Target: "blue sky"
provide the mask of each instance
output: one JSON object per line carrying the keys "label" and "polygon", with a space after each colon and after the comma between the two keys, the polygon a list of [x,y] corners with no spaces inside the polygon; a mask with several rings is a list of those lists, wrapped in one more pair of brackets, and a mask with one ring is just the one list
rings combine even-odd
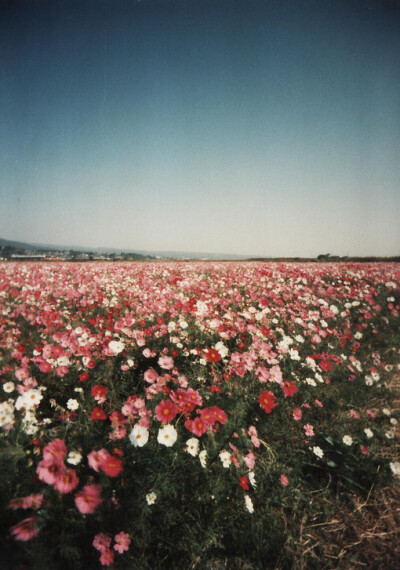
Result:
{"label": "blue sky", "polygon": [[340,255],[396,255],[400,254],[400,6],[392,0],[89,0],[17,0],[0,8],[0,125],[0,237],[45,243],[155,250],[188,250],[272,256],[312,256],[327,252]]}

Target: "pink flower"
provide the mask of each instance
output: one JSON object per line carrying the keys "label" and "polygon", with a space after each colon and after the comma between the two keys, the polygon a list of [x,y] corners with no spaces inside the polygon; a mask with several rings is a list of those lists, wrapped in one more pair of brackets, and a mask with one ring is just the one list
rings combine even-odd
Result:
{"label": "pink flower", "polygon": [[52,368],[50,363],[49,363],[45,361],[40,363],[39,368],[41,372],[46,373],[50,372]]}
{"label": "pink flower", "polygon": [[63,463],[57,462],[52,461],[54,460],[43,460],[39,462],[36,471],[39,479],[44,482],[48,484],[52,485],[63,475],[65,467]]}
{"label": "pink flower", "polygon": [[114,537],[116,544],[114,545],[114,549],[120,553],[124,553],[123,552],[128,550],[130,545],[131,541],[129,534],[126,533],[122,531]]}
{"label": "pink flower", "polygon": [[281,474],[280,479],[280,481],[283,486],[287,486],[289,481],[287,476],[285,474]]}
{"label": "pink flower", "polygon": [[82,488],[79,492],[75,494],[75,504],[79,511],[84,514],[90,514],[94,512],[100,505],[102,503],[101,492],[102,489],[100,485],[94,485],[87,485]]}
{"label": "pink flower", "polygon": [[302,417],[302,412],[300,408],[295,408],[292,413],[293,417],[294,420],[299,421]]}
{"label": "pink flower", "polygon": [[99,471],[102,461],[106,458],[108,454],[107,450],[103,449],[102,449],[98,451],[94,450],[88,454],[87,458],[88,460],[89,466],[97,472]]}
{"label": "pink flower", "polygon": [[63,463],[66,456],[67,450],[66,446],[63,440],[59,439],[55,439],[46,446],[44,447],[43,452],[43,459],[47,461],[51,461],[61,463]]}
{"label": "pink flower", "polygon": [[102,565],[107,566],[111,565],[113,563],[115,554],[113,550],[106,548],[101,552],[100,561]]}
{"label": "pink flower", "polygon": [[20,381],[22,381],[28,378],[29,376],[29,371],[23,368],[19,368],[15,370],[15,374],[16,378]]}
{"label": "pink flower", "polygon": [[168,370],[172,369],[174,366],[174,360],[170,357],[166,356],[162,356],[158,359],[158,363],[161,368]]}
{"label": "pink flower", "polygon": [[44,498],[43,494],[31,494],[31,495],[24,497],[17,498],[10,501],[8,508],[15,510],[20,508],[25,509],[31,508],[37,511],[41,506],[43,502],[43,498]]}
{"label": "pink flower", "polygon": [[17,540],[23,541],[27,541],[31,539],[39,533],[38,527],[36,525],[37,519],[36,515],[25,519],[11,528],[10,532],[14,537]]}
{"label": "pink flower", "polygon": [[360,418],[360,415],[356,410],[352,409],[350,410],[349,411],[349,416],[353,418],[358,419]]}
{"label": "pink flower", "polygon": [[250,452],[245,456],[244,455],[243,460],[248,469],[252,470],[254,468],[256,459],[255,455],[251,452]]}
{"label": "pink flower", "polygon": [[145,381],[151,384],[155,382],[158,378],[158,376],[157,372],[153,369],[149,369],[144,373],[144,377]]}
{"label": "pink flower", "polygon": [[54,483],[54,488],[61,493],[64,494],[68,493],[75,489],[79,483],[79,480],[74,469],[67,469]]}
{"label": "pink flower", "polygon": [[306,424],[303,426],[306,435],[311,437],[315,435],[314,432],[313,426],[310,424]]}
{"label": "pink flower", "polygon": [[177,406],[170,400],[163,400],[156,406],[155,410],[157,419],[163,423],[170,423],[174,419],[178,412]]}
{"label": "pink flower", "polygon": [[282,374],[282,372],[279,365],[274,365],[269,371],[269,379],[271,382],[275,382],[281,384],[282,384],[283,379]]}
{"label": "pink flower", "polygon": [[111,543],[111,537],[110,537],[106,534],[101,532],[96,535],[93,540],[92,544],[98,551],[103,552],[104,550],[108,549]]}

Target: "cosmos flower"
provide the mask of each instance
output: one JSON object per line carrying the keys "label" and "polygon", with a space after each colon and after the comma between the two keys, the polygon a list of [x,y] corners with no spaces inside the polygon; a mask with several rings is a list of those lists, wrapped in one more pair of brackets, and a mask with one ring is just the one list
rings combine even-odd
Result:
{"label": "cosmos flower", "polygon": [[259,395],[258,401],[266,413],[271,413],[273,408],[276,407],[277,404],[275,395],[271,392],[266,390]]}
{"label": "cosmos flower", "polygon": [[39,533],[39,529],[37,525],[37,516],[32,516],[23,520],[11,528],[10,531],[11,535],[17,540],[22,541],[27,541],[31,539]]}
{"label": "cosmos flower", "polygon": [[178,435],[176,430],[172,425],[168,424],[161,428],[158,433],[157,440],[160,444],[161,444],[167,447],[169,447],[173,446],[177,439],[177,435]]}
{"label": "cosmos flower", "polygon": [[149,437],[149,433],[148,429],[137,423],[134,427],[129,435],[129,439],[132,444],[136,447],[143,447],[148,441]]}
{"label": "cosmos flower", "polygon": [[94,484],[84,486],[79,492],[75,494],[75,504],[78,510],[83,514],[90,514],[94,513],[103,501],[101,497],[101,491],[102,489],[100,485]]}
{"label": "cosmos flower", "polygon": [[199,440],[196,438],[191,438],[186,441],[186,449],[187,453],[188,453],[194,457],[198,455],[199,451]]}

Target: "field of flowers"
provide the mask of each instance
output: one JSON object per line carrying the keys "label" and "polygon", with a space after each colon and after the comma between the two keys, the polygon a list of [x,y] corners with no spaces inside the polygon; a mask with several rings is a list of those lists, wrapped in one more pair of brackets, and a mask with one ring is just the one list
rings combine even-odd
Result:
{"label": "field of flowers", "polygon": [[[310,559],[300,531],[306,525],[321,526],[330,518],[330,498],[368,495],[373,486],[399,484],[398,430],[399,411],[394,408],[390,381],[400,370],[400,268],[398,264],[191,263],[11,263],[0,263],[0,497],[2,544],[9,569],[99,568],[105,566],[122,569],[193,568],[300,568],[300,557],[307,568],[321,568],[315,548]],[[324,568],[337,568],[335,560],[325,562]]]}

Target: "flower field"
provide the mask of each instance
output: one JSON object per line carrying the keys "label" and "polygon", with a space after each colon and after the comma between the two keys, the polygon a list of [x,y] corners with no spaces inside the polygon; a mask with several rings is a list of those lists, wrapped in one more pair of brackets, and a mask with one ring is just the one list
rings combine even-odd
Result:
{"label": "flower field", "polygon": [[[391,383],[400,370],[400,268],[398,264],[211,262],[92,263],[7,263],[0,264],[0,376],[1,546],[8,569],[101,568],[139,569],[178,568],[321,568],[319,546],[307,549],[302,528],[327,524],[333,512],[330,504],[370,495],[372,487],[399,486],[398,419]],[[324,561],[324,568],[338,568],[334,557]]]}

